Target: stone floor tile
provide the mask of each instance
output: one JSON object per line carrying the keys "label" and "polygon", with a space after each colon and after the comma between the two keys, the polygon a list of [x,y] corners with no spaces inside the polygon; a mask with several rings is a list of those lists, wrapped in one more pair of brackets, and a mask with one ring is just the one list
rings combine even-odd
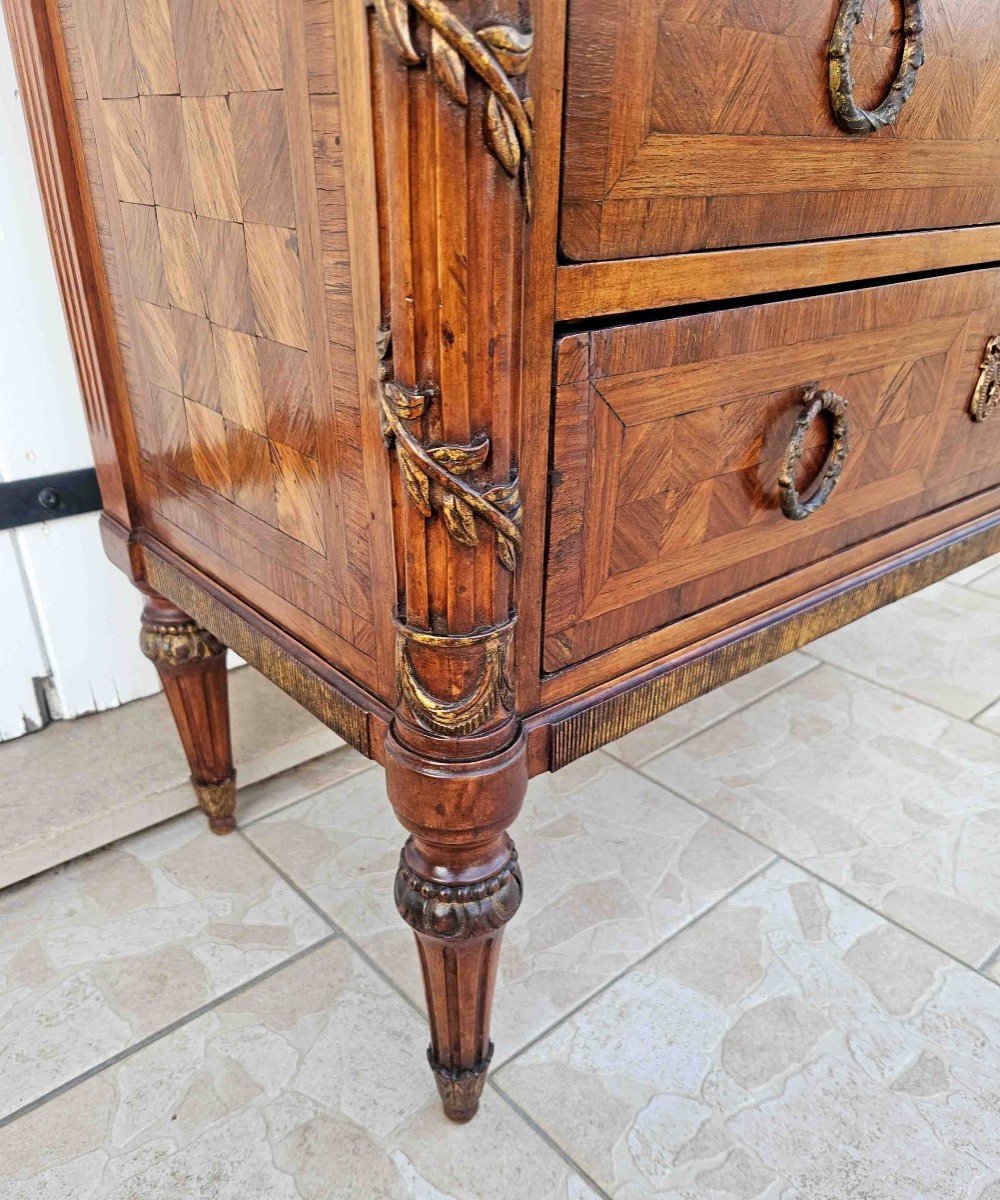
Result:
{"label": "stone floor tile", "polygon": [[329,927],[240,836],[220,838],[208,832],[202,815],[192,813],[0,893],[0,1117],[7,1115],[330,934]]}
{"label": "stone floor tile", "polygon": [[454,1126],[443,1117],[423,1051],[424,1021],[343,943],[334,941],[0,1130],[2,1200],[409,1200],[597,1200],[593,1191],[494,1093],[487,1091],[480,1117],[473,1126]]}
{"label": "stone floor tile", "polygon": [[281,774],[240,789],[238,801],[238,822],[241,828],[366,770],[377,770],[371,761],[349,746],[343,746],[331,752],[310,760]]}
{"label": "stone floor tile", "polygon": [[654,721],[606,747],[607,752],[628,765],[638,766],[737,710],[814,668],[817,662],[803,654],[793,653],[709,693]]}
{"label": "stone floor tile", "polygon": [[945,582],[909,597],[872,614],[809,645],[809,654],[969,720],[1000,696],[1000,599]]}
{"label": "stone floor tile", "polygon": [[[182,746],[163,694],[103,713],[52,724],[43,730],[0,746],[0,887],[7,886],[194,808],[196,800]],[[229,685],[235,759],[240,787],[245,794],[259,782],[343,746],[341,739],[251,667],[230,672]]]}
{"label": "stone floor tile", "polygon": [[1000,989],[845,896],[781,862],[732,896],[499,1072],[497,1082],[614,1200],[987,1200],[1000,1195]]}
{"label": "stone floor tile", "polygon": [[976,718],[975,724],[996,734],[1000,734],[1000,701],[987,709]]}
{"label": "stone floor tile", "polygon": [[971,590],[989,595],[996,598],[1000,599],[1000,568],[996,568],[983,574],[967,585]]}
{"label": "stone floor tile", "polygon": [[980,561],[950,577],[950,582],[957,585],[968,586],[976,582],[985,576],[1000,569],[1000,555],[995,555]]}
{"label": "stone floor tile", "polygon": [[646,765],[643,770],[676,791],[973,966],[979,966],[1000,942],[1000,740],[994,735],[828,666],[810,673]]}
{"label": "stone floor tile", "polygon": [[[508,927],[501,962],[494,1022],[497,1062],[520,1047],[767,863],[772,855],[604,754],[595,754],[559,773],[532,781],[524,811],[513,830],[525,876],[525,898],[520,912]],[[250,828],[246,834],[419,1004],[423,1004],[421,980],[411,934],[401,922],[392,902],[393,881],[404,836],[388,804],[380,772],[356,777]]]}

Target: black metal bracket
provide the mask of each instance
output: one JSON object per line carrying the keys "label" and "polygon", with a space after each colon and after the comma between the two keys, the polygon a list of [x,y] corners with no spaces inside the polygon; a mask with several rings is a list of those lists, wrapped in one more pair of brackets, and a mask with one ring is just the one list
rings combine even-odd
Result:
{"label": "black metal bracket", "polygon": [[0,530],[7,530],[34,523],[48,521],[101,509],[102,503],[95,468],[87,468],[53,475],[0,483]]}

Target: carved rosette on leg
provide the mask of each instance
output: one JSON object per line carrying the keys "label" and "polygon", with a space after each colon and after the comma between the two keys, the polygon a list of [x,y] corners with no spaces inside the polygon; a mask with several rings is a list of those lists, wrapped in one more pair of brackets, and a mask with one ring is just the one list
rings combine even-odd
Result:
{"label": "carved rosette on leg", "polygon": [[219,835],[235,829],[236,777],[232,759],[225,646],[190,617],[162,597],[150,595],[143,611],[140,644],[143,653],[156,667],[182,741],[200,806],[207,816],[211,830]]}

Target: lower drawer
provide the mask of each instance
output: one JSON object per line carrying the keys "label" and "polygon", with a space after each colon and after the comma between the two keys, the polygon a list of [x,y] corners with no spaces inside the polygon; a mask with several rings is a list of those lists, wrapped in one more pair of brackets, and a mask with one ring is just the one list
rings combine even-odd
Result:
{"label": "lower drawer", "polygon": [[[991,269],[750,307],[730,308],[569,336],[559,342],[545,632],[545,669],[551,673],[787,576],[787,598],[796,595],[795,572],[830,558],[829,581],[837,578],[837,553],[1000,484],[1000,412],[979,423],[971,417],[991,339],[1000,334],[1000,270]],[[806,427],[799,446],[789,448],[812,388],[833,411],[845,400],[846,446],[834,441],[837,411],[822,413]]]}

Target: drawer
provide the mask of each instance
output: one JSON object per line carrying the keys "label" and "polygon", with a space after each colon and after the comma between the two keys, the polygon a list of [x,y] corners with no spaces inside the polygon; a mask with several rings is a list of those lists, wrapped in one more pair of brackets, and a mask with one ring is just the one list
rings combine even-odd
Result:
{"label": "drawer", "polygon": [[[767,604],[793,599],[803,590],[795,574],[808,566],[812,586],[834,582],[845,572],[836,556],[863,544],[863,566],[880,560],[878,537],[913,521],[1000,485],[1000,411],[979,423],[970,416],[993,336],[1000,334],[1000,270],[990,269],[743,308],[729,308],[569,336],[559,342],[545,622],[545,669],[550,673],[769,585]],[[807,391],[814,387],[847,400],[848,449],[839,479],[823,505],[802,520],[784,512],[780,476]],[[834,413],[819,416],[806,427],[795,477],[803,504],[810,503],[832,464]],[[709,619],[699,632],[713,632]]]}
{"label": "drawer", "polygon": [[[1000,221],[1000,72],[1000,17],[994,0],[908,0],[910,22],[922,21],[924,64],[895,123],[866,134],[850,133],[834,120],[828,55],[842,0],[719,0],[710,4],[681,0],[570,0],[562,248],[570,259],[588,261],[912,230],[927,230]],[[904,50],[903,0],[843,0],[863,11],[850,45],[855,104],[873,111],[892,91]]]}

